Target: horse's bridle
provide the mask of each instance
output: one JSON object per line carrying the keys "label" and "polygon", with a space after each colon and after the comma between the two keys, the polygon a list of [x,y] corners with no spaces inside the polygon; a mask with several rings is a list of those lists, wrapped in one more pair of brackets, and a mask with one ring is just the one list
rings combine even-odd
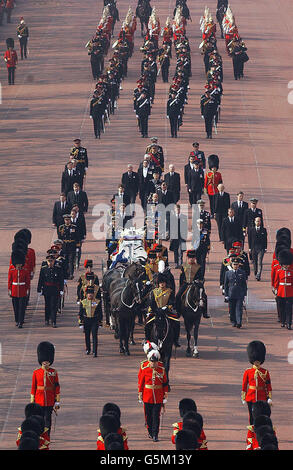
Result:
{"label": "horse's bridle", "polygon": [[192,307],[189,302],[189,293],[192,287],[196,285],[197,283],[197,281],[193,281],[191,285],[189,287],[186,294],[186,302],[188,307],[195,313],[196,313],[200,305],[203,304],[203,295],[202,297],[203,291],[203,287],[199,287],[200,298],[199,299],[198,304],[196,308]]}

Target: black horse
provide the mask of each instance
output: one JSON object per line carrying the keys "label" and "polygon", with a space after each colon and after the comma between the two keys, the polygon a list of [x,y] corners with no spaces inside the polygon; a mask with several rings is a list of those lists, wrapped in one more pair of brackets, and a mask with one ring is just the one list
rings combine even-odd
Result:
{"label": "black horse", "polygon": [[106,323],[108,326],[109,324],[111,329],[113,329],[113,319],[111,315],[110,301],[110,297],[109,295],[110,291],[110,287],[113,282],[118,279],[121,279],[123,275],[124,269],[123,267],[118,266],[114,269],[109,270],[103,275],[102,284],[103,300],[104,308],[106,319]]}
{"label": "black horse", "polygon": [[112,36],[113,34],[116,21],[120,21],[119,17],[119,13],[116,5],[116,1],[114,0],[104,0],[104,4],[108,5],[110,14],[113,18],[112,31]]}
{"label": "black horse", "polygon": [[172,348],[175,336],[173,326],[173,320],[170,320],[166,314],[166,311],[162,309],[158,309],[155,314],[154,319],[148,335],[150,341],[158,345],[161,358],[165,368],[168,382],[168,386],[169,392],[171,389],[169,383],[169,377],[170,361],[172,354]]}
{"label": "black horse", "polygon": [[120,278],[111,283],[109,291],[111,314],[114,320],[115,330],[115,336],[120,342],[120,353],[128,356],[130,355],[129,348],[129,341],[132,325],[133,325],[134,309],[135,304],[138,300],[136,287],[134,282],[126,278]]}
{"label": "black horse", "polygon": [[223,29],[223,24],[222,26],[223,19],[227,9],[228,5],[228,0],[218,0],[217,8],[216,13],[216,17],[220,27],[221,33],[221,38],[224,38]]}
{"label": "black horse", "polygon": [[193,333],[194,337],[194,344],[192,356],[197,358],[199,355],[197,347],[199,327],[201,319],[202,313],[205,311],[206,297],[203,284],[201,281],[195,280],[186,290],[183,294],[181,298],[180,312],[184,319],[184,323],[187,335],[187,343],[186,356],[191,358],[191,349],[190,345],[191,333],[193,327],[194,329]]}
{"label": "black horse", "polygon": [[173,17],[174,17],[178,6],[181,6],[182,8],[182,16],[187,20],[191,20],[190,12],[188,7],[186,3],[186,0],[176,0],[176,4],[175,8],[173,12]]}
{"label": "black horse", "polygon": [[148,26],[149,18],[151,14],[152,10],[152,8],[150,4],[150,0],[138,0],[138,4],[136,10],[136,16],[140,19],[141,27],[141,36],[144,37],[144,25],[146,29],[146,31],[148,30]]}
{"label": "black horse", "polygon": [[138,316],[138,325],[143,325],[143,313],[146,294],[145,288],[144,288],[142,283],[142,279],[145,275],[145,270],[143,266],[140,262],[134,262],[127,266],[124,272],[123,277],[130,279],[135,284],[137,292],[137,301],[133,308],[133,323],[131,328],[130,337],[130,344],[135,345],[134,337],[135,317]]}

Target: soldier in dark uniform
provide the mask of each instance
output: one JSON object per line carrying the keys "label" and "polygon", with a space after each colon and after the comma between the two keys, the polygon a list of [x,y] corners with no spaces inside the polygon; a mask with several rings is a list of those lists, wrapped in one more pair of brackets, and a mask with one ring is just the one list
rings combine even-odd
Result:
{"label": "soldier in dark uniform", "polygon": [[103,126],[102,117],[105,109],[104,102],[104,94],[102,90],[101,91],[95,90],[93,96],[93,97],[90,103],[90,116],[93,120],[94,132],[95,138],[99,138],[100,140],[101,131],[103,130]]}
{"label": "soldier in dark uniform", "polygon": [[243,301],[247,293],[247,280],[246,273],[239,266],[239,261],[235,257],[232,262],[232,270],[226,272],[225,277],[224,285],[225,295],[225,300],[229,302],[230,320],[233,327],[241,328],[242,324]]}
{"label": "soldier in dark uniform", "polygon": [[65,223],[58,228],[58,236],[63,242],[63,246],[64,254],[66,258],[67,266],[68,271],[67,272],[66,279],[73,279],[74,269],[74,264],[76,253],[77,233],[77,226],[71,223],[71,217],[68,213],[63,216]]}
{"label": "soldier in dark uniform", "polygon": [[254,228],[255,224],[254,222],[256,217],[260,217],[261,219],[261,227],[263,227],[263,214],[261,209],[257,208],[257,204],[258,200],[255,198],[251,198],[250,201],[250,208],[246,210],[245,215],[244,213],[243,230],[244,230],[246,235],[248,234],[248,231]]}
{"label": "soldier in dark uniform", "polygon": [[218,107],[218,104],[216,100],[211,94],[209,91],[206,91],[204,95],[202,95],[201,100],[201,115],[204,117],[205,121],[205,128],[207,136],[206,138],[208,139],[212,139],[212,131],[213,121],[216,115]]}
{"label": "soldier in dark uniform", "polygon": [[206,258],[210,250],[210,241],[209,234],[207,230],[203,228],[203,220],[198,218],[197,223],[200,234],[199,244],[196,249],[196,258],[197,262],[200,266],[200,278],[204,280],[205,276]]}
{"label": "soldier in dark uniform", "polygon": [[180,103],[177,97],[175,92],[171,92],[171,95],[167,103],[167,118],[168,118],[170,122],[171,136],[173,138],[177,138],[178,124],[178,119],[180,114],[181,108]]}
{"label": "soldier in dark uniform", "polygon": [[29,36],[29,30],[25,22],[23,16],[22,18],[21,16],[19,25],[17,27],[17,35],[19,39],[21,55],[21,60],[23,60],[23,58],[27,58],[27,44]]}
{"label": "soldier in dark uniform", "polygon": [[93,357],[97,357],[98,331],[99,326],[102,321],[102,313],[101,296],[100,287],[97,295],[95,297],[95,291],[93,286],[88,286],[86,289],[86,298],[80,302],[80,310],[79,314],[80,324],[83,324],[85,336],[86,349],[86,353],[88,356],[91,352],[91,345],[90,336],[92,333],[93,343]]}
{"label": "soldier in dark uniform", "polygon": [[78,138],[74,140],[74,146],[71,148],[70,155],[74,156],[75,161],[76,159],[77,165],[77,169],[81,174],[83,179],[85,175],[89,165],[88,159],[87,150],[86,148],[81,146],[81,139]]}
{"label": "soldier in dark uniform", "polygon": [[199,161],[199,164],[202,169],[205,170],[206,166],[206,162],[205,155],[203,151],[199,150],[199,144],[198,142],[194,142],[192,145],[194,149],[190,154],[189,157],[193,156],[194,157],[194,161]]}
{"label": "soldier in dark uniform", "polygon": [[143,138],[148,137],[148,122],[149,116],[151,113],[151,105],[150,100],[147,96],[145,92],[142,92],[140,98],[141,98],[139,102],[137,103],[136,108],[136,115],[138,119],[139,127],[139,129]]}
{"label": "soldier in dark uniform", "polygon": [[158,59],[160,64],[160,68],[162,75],[162,79],[164,83],[168,83],[169,75],[170,60],[171,54],[171,47],[167,43],[163,43],[161,50],[160,48],[158,54]]}
{"label": "soldier in dark uniform", "polygon": [[56,317],[57,313],[59,296],[63,294],[64,282],[63,273],[61,268],[55,262],[55,257],[51,254],[46,257],[47,261],[47,265],[42,266],[40,272],[37,290],[38,294],[42,293],[44,295],[45,303],[45,324],[49,325],[50,318],[53,328],[56,328]]}
{"label": "soldier in dark uniform", "polygon": [[205,207],[205,201],[201,199],[197,201],[197,204],[199,212],[199,217],[203,222],[203,229],[206,230],[210,236],[211,230],[211,217],[209,212],[204,209]]}

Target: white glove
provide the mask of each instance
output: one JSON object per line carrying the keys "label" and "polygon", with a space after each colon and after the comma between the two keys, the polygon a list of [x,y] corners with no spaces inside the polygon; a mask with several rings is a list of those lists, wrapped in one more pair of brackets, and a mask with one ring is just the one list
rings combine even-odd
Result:
{"label": "white glove", "polygon": [[163,400],[163,404],[166,404],[167,403],[167,399],[165,397]]}
{"label": "white glove", "polygon": [[245,405],[246,401],[242,399],[243,400],[241,400],[243,405]]}
{"label": "white glove", "polygon": [[85,326],[81,325],[78,327],[82,330],[85,328],[83,327]]}
{"label": "white glove", "polygon": [[147,280],[146,285],[150,285],[151,283],[152,282],[148,281]]}
{"label": "white glove", "polygon": [[229,297],[225,297],[225,300],[228,301],[229,301]]}
{"label": "white glove", "polygon": [[41,295],[41,293],[39,292],[37,293],[38,301],[40,299]]}
{"label": "white glove", "polygon": [[139,399],[138,398],[138,403],[141,404],[143,404],[143,401]]}
{"label": "white glove", "polygon": [[92,119],[92,116],[89,117]]}
{"label": "white glove", "polygon": [[60,291],[60,292],[61,297],[64,293],[63,291]]}
{"label": "white glove", "polygon": [[201,115],[201,118],[204,119],[204,117],[205,116]]}
{"label": "white glove", "polygon": [[64,285],[67,285],[67,280],[64,280]]}
{"label": "white glove", "polygon": [[80,305],[80,301],[77,301],[77,305]]}
{"label": "white glove", "polygon": [[162,308],[162,310],[166,310],[167,308],[167,306],[166,306]]}
{"label": "white glove", "polygon": [[272,405],[272,399],[269,398],[267,401],[267,402],[271,407]]}

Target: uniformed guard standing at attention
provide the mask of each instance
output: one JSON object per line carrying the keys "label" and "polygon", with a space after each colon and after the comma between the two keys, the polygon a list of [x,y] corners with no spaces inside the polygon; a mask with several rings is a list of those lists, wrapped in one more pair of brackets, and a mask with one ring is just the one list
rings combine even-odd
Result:
{"label": "uniformed guard standing at attention", "polygon": [[87,150],[86,148],[81,146],[81,139],[77,138],[73,140],[74,144],[75,145],[71,148],[70,155],[74,156],[74,157],[77,162],[77,170],[80,171],[83,179],[85,175],[89,165],[88,160]]}
{"label": "uniformed guard standing at attention", "polygon": [[51,367],[54,361],[55,349],[54,345],[49,342],[41,342],[38,346],[37,351],[38,361],[41,366],[39,369],[34,370],[32,379],[31,396],[31,403],[36,403],[43,407],[44,411],[45,425],[48,429],[48,435],[50,436],[52,414],[53,410],[57,415],[57,411],[60,407],[60,385],[57,370]]}
{"label": "uniformed guard standing at attention", "polygon": [[29,292],[30,286],[30,272],[24,267],[25,263],[25,251],[20,251],[20,247],[17,251],[12,251],[11,258],[11,264],[9,268],[8,275],[8,295],[12,298],[12,302],[14,311],[15,321],[17,328],[22,328],[24,320],[27,303],[27,296]]}
{"label": "uniformed guard standing at attention", "polygon": [[95,299],[95,291],[93,286],[88,286],[86,289],[86,298],[80,302],[80,311],[79,315],[80,319],[80,323],[83,324],[84,328],[86,348],[86,353],[88,356],[91,352],[91,345],[90,336],[92,333],[93,343],[93,356],[97,357],[98,331],[99,326],[102,321],[101,293],[99,288],[99,294]]}
{"label": "uniformed guard standing at attention", "polygon": [[158,363],[160,356],[159,352],[153,348],[147,355],[148,362],[144,361],[141,364],[138,376],[138,397],[139,403],[144,403],[144,409],[149,438],[156,442],[158,441],[161,407],[167,402],[168,386],[166,373],[164,367]]}
{"label": "uniformed guard standing at attention", "polygon": [[49,321],[51,318],[52,327],[55,328],[57,327],[56,323],[56,319],[59,300],[59,296],[63,296],[64,283],[63,270],[59,265],[55,263],[55,256],[51,254],[46,257],[47,262],[46,265],[42,266],[40,272],[38,285],[37,290],[38,294],[43,293],[45,301],[45,325],[48,326],[49,325]]}
{"label": "uniformed guard standing at attention", "polygon": [[247,403],[249,414],[249,421],[251,425],[253,424],[252,405],[258,401],[267,401],[272,406],[272,389],[269,371],[261,367],[260,367],[265,360],[266,352],[266,346],[260,341],[251,341],[247,347],[247,352],[249,361],[252,365],[252,367],[244,371],[241,398],[243,404]]}
{"label": "uniformed guard standing at attention", "polygon": [[7,49],[4,55],[4,60],[6,63],[8,74],[8,84],[10,85],[14,85],[15,79],[15,72],[18,61],[17,53],[14,49],[14,39],[9,37],[6,41],[7,47]]}

